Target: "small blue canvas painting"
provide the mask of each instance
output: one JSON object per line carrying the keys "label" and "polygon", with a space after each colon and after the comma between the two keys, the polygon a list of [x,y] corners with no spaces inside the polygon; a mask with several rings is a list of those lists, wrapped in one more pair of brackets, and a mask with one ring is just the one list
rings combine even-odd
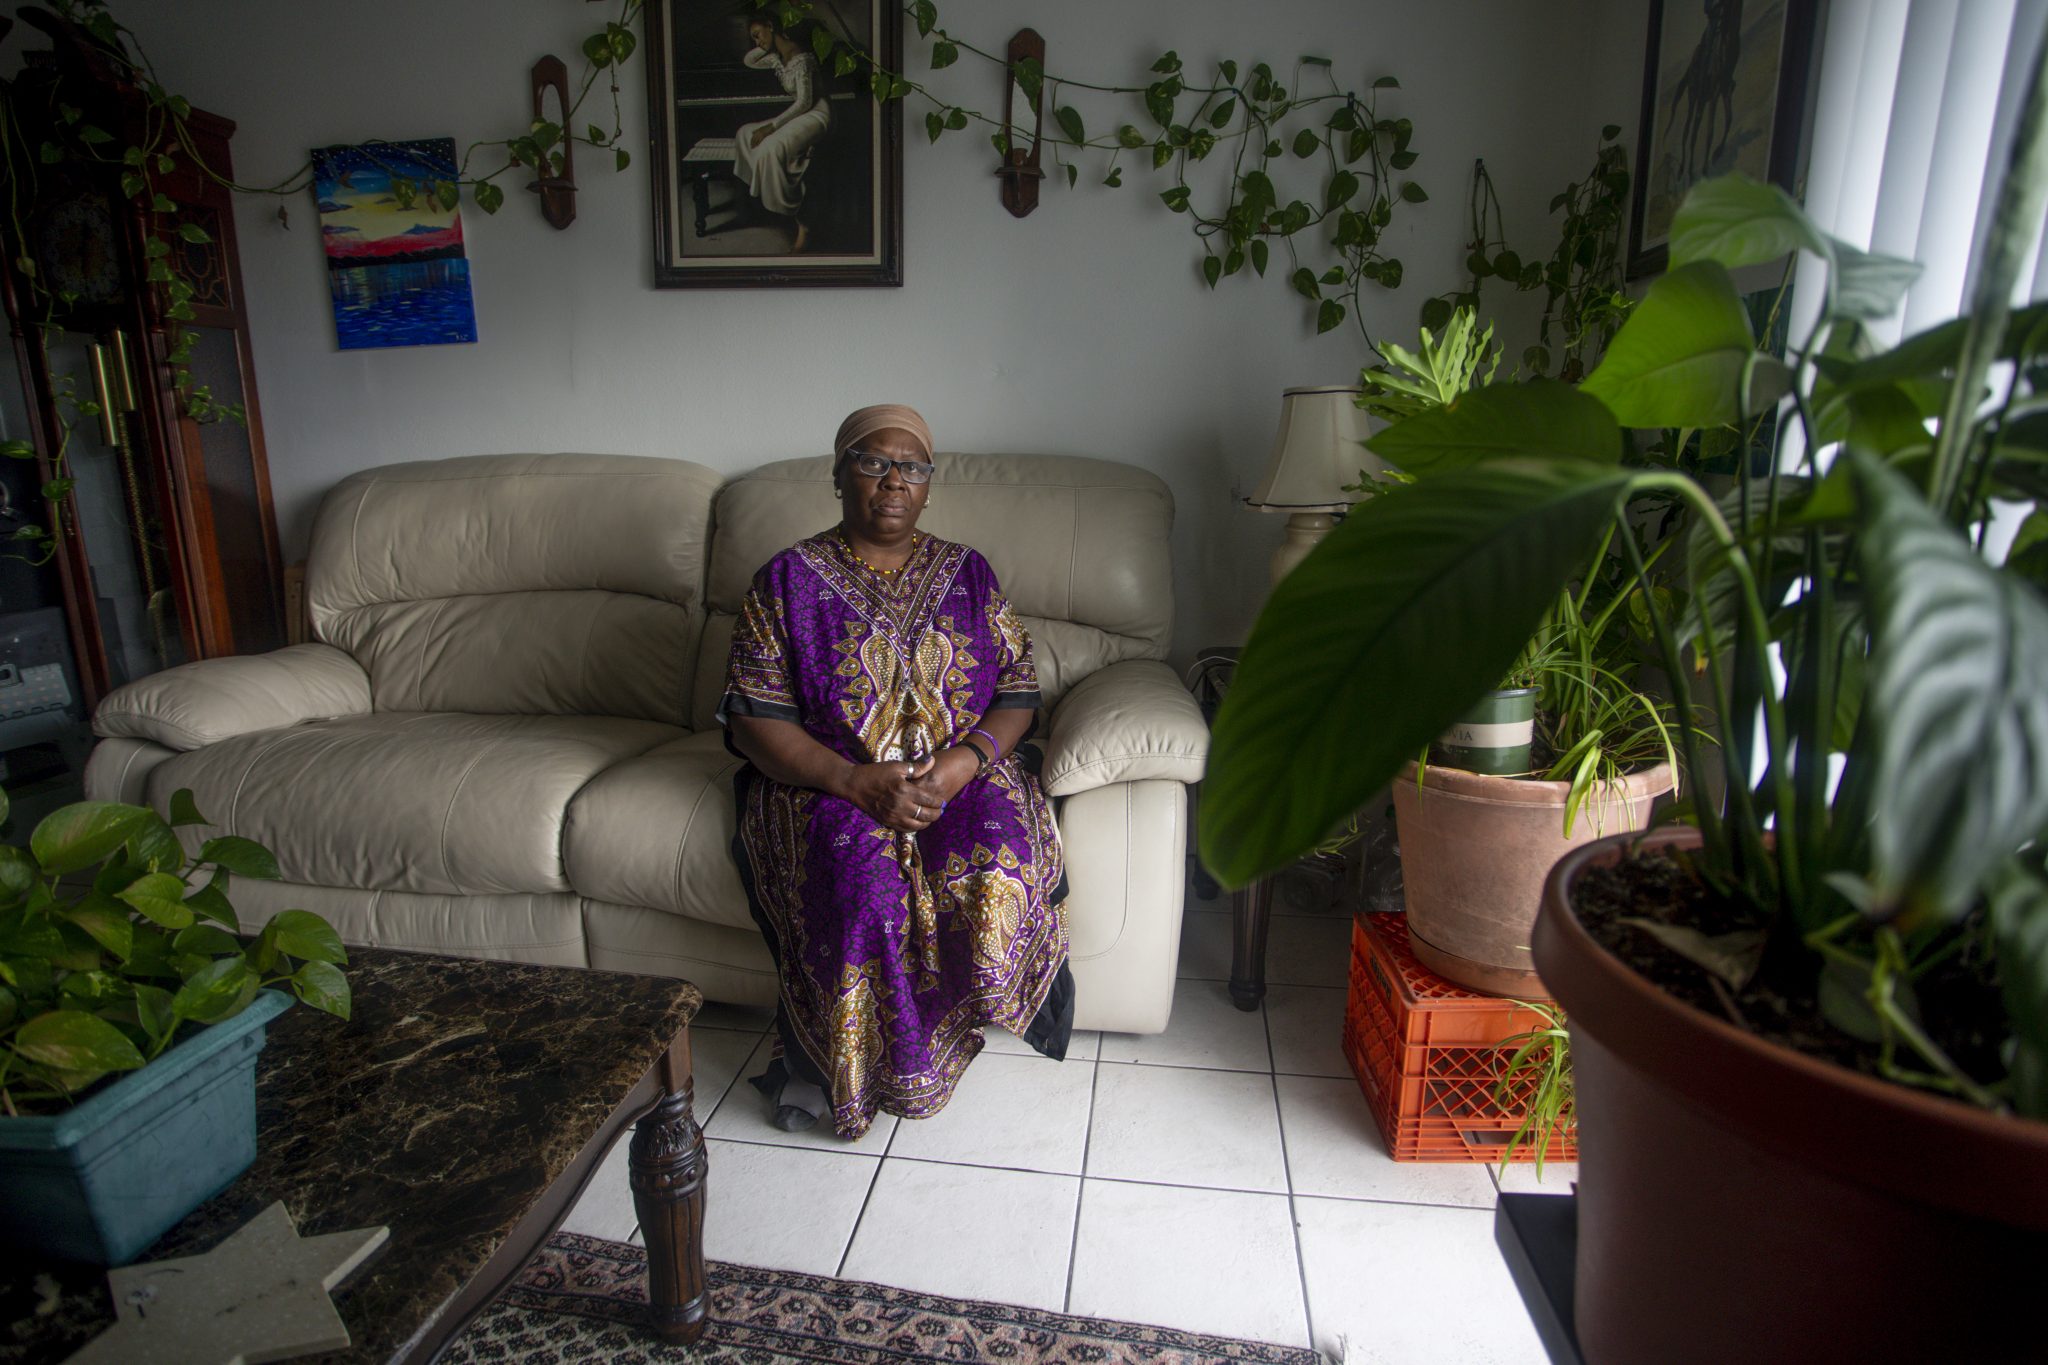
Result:
{"label": "small blue canvas painting", "polygon": [[[436,182],[453,183],[458,174],[452,137],[404,142],[327,147],[313,151],[314,177],[339,347],[353,349],[468,342],[478,339],[459,208],[444,208],[435,192]],[[409,206],[403,205],[392,181],[407,180],[418,189]]]}

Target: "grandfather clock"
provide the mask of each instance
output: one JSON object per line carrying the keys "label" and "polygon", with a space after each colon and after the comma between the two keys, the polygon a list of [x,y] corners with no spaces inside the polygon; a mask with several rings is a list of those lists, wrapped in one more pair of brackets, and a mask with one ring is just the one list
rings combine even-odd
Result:
{"label": "grandfather clock", "polygon": [[[201,165],[175,144],[171,169],[154,174],[148,203],[125,192],[121,148],[140,143],[150,105],[87,35],[42,14],[53,48],[30,53],[8,92],[15,111],[63,110],[112,134],[106,160],[76,156],[37,166],[23,213],[0,223],[0,281],[15,362],[0,379],[0,439],[29,444],[36,458],[0,460],[0,779],[21,802],[21,789],[49,783],[72,792],[90,737],[86,722],[104,694],[127,682],[187,660],[273,649],[284,643],[280,560],[235,242],[229,121],[194,109],[185,123]],[[186,369],[222,408],[238,405],[245,416],[197,420],[173,379],[171,353],[180,326],[194,337]],[[169,244],[168,269],[191,286],[191,319],[169,319],[166,292],[146,279],[152,241]],[[60,530],[54,555],[40,566],[29,564],[35,542],[12,538],[31,523]],[[68,485],[47,498],[60,446]],[[40,134],[23,112],[18,128],[34,147]]]}

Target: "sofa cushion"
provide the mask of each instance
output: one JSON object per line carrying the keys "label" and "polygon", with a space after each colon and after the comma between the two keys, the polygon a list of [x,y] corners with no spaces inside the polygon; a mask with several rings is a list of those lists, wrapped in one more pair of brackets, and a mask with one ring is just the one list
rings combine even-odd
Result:
{"label": "sofa cushion", "polygon": [[569,880],[581,894],[592,900],[644,907],[751,931],[753,923],[730,849],[737,822],[732,779],[742,763],[727,752],[717,729],[669,741],[610,768],[591,781],[570,804],[563,851]]}
{"label": "sofa cushion", "polygon": [[677,728],[649,721],[596,717],[543,717],[391,712],[331,720],[240,736],[165,760],[147,774],[147,797],[161,811],[177,787],[192,787],[199,809],[217,824],[180,828],[189,851],[225,831],[259,840],[276,854],[284,880],[313,885],[442,894],[567,892],[572,889],[562,866],[562,829],[571,800],[597,773],[679,736]]}
{"label": "sofa cushion", "polygon": [[306,584],[316,638],[346,649],[368,670],[375,709],[631,717],[681,725],[688,712],[689,667],[702,621],[702,588],[711,501],[720,476],[688,461],[634,456],[559,454],[475,456],[387,465],[350,474],[324,496],[314,527]]}

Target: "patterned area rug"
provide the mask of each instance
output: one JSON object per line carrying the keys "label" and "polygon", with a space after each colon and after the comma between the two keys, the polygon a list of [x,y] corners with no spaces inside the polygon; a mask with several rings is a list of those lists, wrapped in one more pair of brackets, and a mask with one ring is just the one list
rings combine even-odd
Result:
{"label": "patterned area rug", "polygon": [[509,1290],[484,1310],[441,1358],[450,1365],[507,1365],[511,1362],[709,1365],[907,1365],[911,1362],[1001,1362],[1006,1365],[1207,1365],[1212,1362],[1253,1362],[1259,1365],[1321,1365],[1314,1351],[1131,1323],[1085,1318],[1021,1307],[947,1298],[864,1283],[713,1262],[709,1266],[712,1322],[695,1348],[665,1347],[643,1329],[645,1251],[639,1247],[564,1232],[555,1236]]}

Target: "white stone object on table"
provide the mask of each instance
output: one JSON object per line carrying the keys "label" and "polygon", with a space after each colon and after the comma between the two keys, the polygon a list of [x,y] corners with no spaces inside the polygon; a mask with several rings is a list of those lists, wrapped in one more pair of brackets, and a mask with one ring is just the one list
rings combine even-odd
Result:
{"label": "white stone object on table", "polygon": [[247,1365],[348,1348],[351,1336],[330,1298],[330,1291],[388,1240],[388,1228],[380,1226],[302,1239],[283,1203],[273,1203],[208,1253],[125,1267],[107,1273],[118,1321],[71,1357],[65,1365]]}

